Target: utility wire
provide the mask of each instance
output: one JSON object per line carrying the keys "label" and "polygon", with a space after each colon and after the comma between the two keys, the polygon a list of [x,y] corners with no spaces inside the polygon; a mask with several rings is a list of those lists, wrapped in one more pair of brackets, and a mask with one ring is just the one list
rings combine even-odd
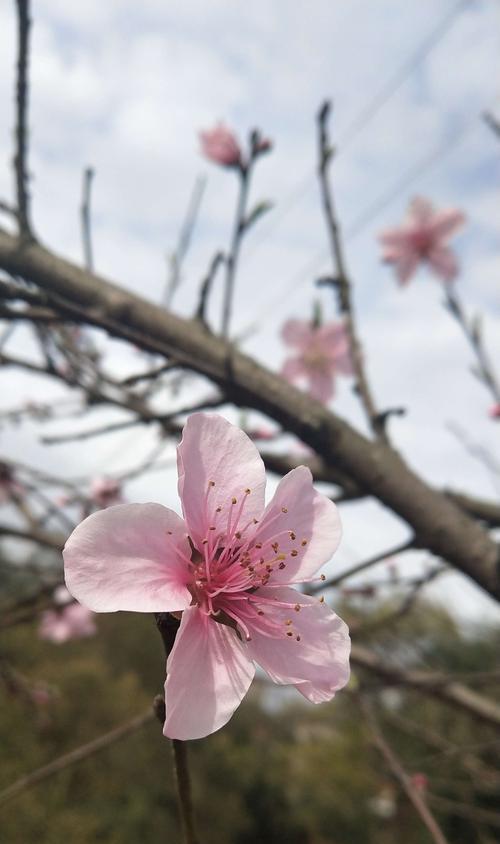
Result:
{"label": "utility wire", "polygon": [[[359,112],[343,133],[339,135],[337,158],[345,151],[348,146],[373,119],[399,90],[413,73],[426,59],[449,31],[460,14],[470,2],[470,0],[462,0],[450,7],[436,25],[426,36],[411,55],[380,90]],[[276,230],[289,213],[301,200],[313,182],[316,167],[312,167],[291,193],[274,215],[272,222],[262,231],[260,237],[254,237],[252,245],[246,251],[247,261]]]}
{"label": "utility wire", "polygon": [[[464,142],[474,128],[480,125],[475,116],[460,132],[456,132],[452,138],[447,140],[405,172],[402,176],[389,190],[378,197],[345,228],[345,241],[348,242],[354,239],[386,208],[405,190]],[[245,340],[259,331],[263,324],[276,314],[280,305],[289,301],[303,285],[310,282],[312,276],[316,274],[329,257],[329,249],[322,247],[313,257],[308,260],[292,278],[282,285],[276,296],[265,304],[257,313],[251,323],[247,325],[239,335],[240,342]]]}

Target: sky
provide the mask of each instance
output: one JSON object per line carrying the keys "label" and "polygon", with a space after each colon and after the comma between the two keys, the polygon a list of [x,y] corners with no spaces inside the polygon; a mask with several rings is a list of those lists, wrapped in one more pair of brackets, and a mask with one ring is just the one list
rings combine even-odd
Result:
{"label": "sky", "polygon": [[[331,173],[368,372],[379,407],[405,406],[407,414],[390,425],[395,445],[430,482],[496,498],[500,484],[455,438],[449,424],[459,425],[469,438],[498,456],[500,426],[487,417],[492,399],[471,373],[473,359],[459,329],[444,309],[441,284],[422,270],[405,290],[398,289],[390,268],[381,264],[377,232],[400,221],[412,196],[425,195],[439,206],[458,206],[467,213],[467,225],[454,243],[462,268],[456,286],[470,314],[481,314],[488,350],[500,370],[499,141],[480,118],[487,108],[500,116],[499,1],[399,0],[314,0],[307,4],[271,0],[237,3],[226,0],[158,0],[69,3],[64,0],[37,0],[33,5],[30,107],[30,160],[35,228],[43,243],[79,263],[82,259],[79,211],[83,168],[95,168],[92,223],[96,270],[154,301],[161,301],[167,273],[167,257],[175,247],[194,182],[201,175],[207,180],[193,243],[185,261],[174,308],[185,317],[193,314],[200,282],[216,249],[227,247],[232,227],[237,185],[234,173],[215,167],[201,158],[197,132],[223,119],[244,140],[255,126],[273,140],[274,151],[259,162],[252,185],[251,203],[269,199],[274,207],[247,236],[237,280],[234,334],[245,333],[244,349],[276,370],[286,355],[278,333],[285,318],[308,316],[314,298],[320,298],[325,318],[335,316],[329,291],[317,292],[313,280],[331,271],[315,173],[315,114],[324,98],[333,100],[332,138],[338,149]],[[0,451],[72,475],[112,472],[135,465],[152,446],[154,433],[134,430],[73,446],[41,447],[38,428],[28,423],[19,429],[3,428]],[[343,507],[344,541],[331,572],[396,543],[407,535],[406,526],[373,502]],[[12,145],[15,38],[14,2],[0,3],[0,198],[12,197]],[[491,602],[457,576],[429,590],[472,621],[496,613]],[[1,409],[17,406],[28,398],[51,401],[64,393],[59,386],[13,373],[2,373]],[[167,471],[131,483],[127,491],[134,500],[157,500],[176,507],[175,475]],[[340,384],[332,407],[362,431],[367,429],[349,380]],[[115,411],[94,411],[90,418],[49,423],[42,433],[82,429],[121,416]],[[109,365],[124,372],[144,366],[141,356],[113,343]],[[33,350],[27,333],[20,329],[9,349],[29,355]],[[219,319],[221,291],[215,288],[209,315]],[[407,564],[412,571],[423,563],[421,554]]]}

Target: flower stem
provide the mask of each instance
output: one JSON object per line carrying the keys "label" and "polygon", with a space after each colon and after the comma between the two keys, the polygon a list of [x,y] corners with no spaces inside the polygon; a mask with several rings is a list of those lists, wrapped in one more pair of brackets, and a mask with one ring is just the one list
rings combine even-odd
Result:
{"label": "flower stem", "polygon": [[[199,844],[199,840],[195,830],[191,792],[190,777],[186,742],[172,738],[172,742],[178,801],[184,844]],[[167,659],[173,647],[180,622],[168,613],[156,613],[155,618],[158,629],[161,635],[167,657]],[[155,703],[155,710],[162,724],[165,719],[165,706],[162,698],[156,698]]]}
{"label": "flower stem", "polygon": [[191,794],[191,787],[188,760],[187,743],[177,739],[173,739],[172,741],[179,807],[184,840],[185,844],[199,844],[199,840],[197,836],[194,824]]}

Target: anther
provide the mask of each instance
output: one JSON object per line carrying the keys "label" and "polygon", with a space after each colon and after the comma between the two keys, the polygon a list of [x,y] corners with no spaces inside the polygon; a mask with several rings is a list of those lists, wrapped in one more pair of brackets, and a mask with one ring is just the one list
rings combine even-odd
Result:
{"label": "anther", "polygon": [[264,615],[264,611],[260,610],[256,613],[260,616],[263,616]]}
{"label": "anther", "polygon": [[294,636],[293,635],[293,632],[291,631],[287,631],[287,634],[286,635],[290,637]]}
{"label": "anther", "polygon": [[173,532],[171,530],[167,530],[167,534],[169,535],[173,535]]}
{"label": "anther", "polygon": [[254,547],[255,547],[255,548],[260,550],[262,547],[262,543],[256,543]]}
{"label": "anther", "polygon": [[219,513],[220,513],[222,509],[223,508],[219,506],[216,508],[216,512]]}
{"label": "anther", "polygon": [[290,626],[292,624],[292,620],[291,619],[287,619],[285,622],[285,625]]}
{"label": "anther", "polygon": [[241,539],[241,532],[237,531],[235,534],[235,536],[237,539]]}
{"label": "anther", "polygon": [[251,493],[251,489],[250,488],[246,488],[245,490],[245,494],[248,495]]}
{"label": "anther", "polygon": [[216,527],[215,526],[211,526],[210,525],[209,530],[212,531],[216,530]]}
{"label": "anther", "polygon": [[208,544],[208,540],[207,539],[203,539],[202,542],[203,546],[204,545]]}
{"label": "anther", "polygon": [[326,575],[322,574],[320,576],[320,580],[324,582],[326,579]]}
{"label": "anther", "polygon": [[298,604],[295,604],[294,608],[296,612],[299,612],[301,608],[300,605],[301,604],[296,603]]}
{"label": "anther", "polygon": [[210,487],[215,487],[215,482],[213,480],[209,480],[208,485]]}
{"label": "anther", "polygon": [[301,542],[302,547],[307,545],[307,541],[308,540],[304,539]]}
{"label": "anther", "polygon": [[237,500],[234,496],[231,501],[231,502],[234,506],[237,502]]}
{"label": "anther", "polygon": [[285,507],[282,507],[281,510],[282,513],[286,514],[288,511],[289,510]]}
{"label": "anther", "polygon": [[301,639],[300,635],[297,635],[296,637],[296,641],[299,642]]}
{"label": "anther", "polygon": [[278,567],[281,571],[282,570],[286,567],[286,564],[282,561],[283,562],[280,562]]}
{"label": "anther", "polygon": [[255,518],[252,519],[254,520],[252,520],[254,524],[258,524],[258,522],[259,520]]}
{"label": "anther", "polygon": [[289,532],[290,538],[293,542],[296,538],[296,534],[292,531]]}
{"label": "anther", "polygon": [[292,557],[296,557],[298,555],[298,551],[294,549],[290,552]]}
{"label": "anther", "polygon": [[321,603],[324,603],[325,599],[324,596],[322,596],[319,598],[319,602]]}

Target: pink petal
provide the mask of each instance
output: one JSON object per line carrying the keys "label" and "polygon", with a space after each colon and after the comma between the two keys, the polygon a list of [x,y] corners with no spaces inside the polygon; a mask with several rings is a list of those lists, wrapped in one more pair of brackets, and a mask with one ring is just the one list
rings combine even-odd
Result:
{"label": "pink petal", "polygon": [[227,723],[245,695],[253,679],[255,668],[248,654],[232,628],[218,623],[206,616],[195,606],[183,612],[181,625],[176,637],[173,649],[167,661],[167,677],[165,685],[166,719],[164,726],[164,736],[184,740],[202,738],[216,731]]}
{"label": "pink petal", "polygon": [[446,281],[452,281],[458,273],[458,263],[456,258],[452,251],[447,246],[435,245],[430,251],[427,256],[427,260],[430,266],[435,273]]}
{"label": "pink petal", "polygon": [[333,374],[310,369],[308,377],[309,383],[309,387],[308,391],[311,396],[322,403],[326,403],[335,395],[335,382]]}
{"label": "pink petal", "polygon": [[[260,518],[264,509],[265,475],[264,464],[256,447],[245,433],[222,417],[214,414],[198,413],[190,416],[184,428],[181,442],[177,449],[179,478],[178,489],[189,534],[197,548],[207,536],[210,527],[215,527],[218,532],[224,533],[227,527],[229,511],[237,509],[244,504],[239,524],[248,524],[254,518]],[[234,497],[236,504],[231,503]]]}
{"label": "pink petal", "polygon": [[332,556],[340,542],[342,532],[340,520],[336,506],[332,501],[314,489],[310,469],[304,466],[299,466],[288,473],[280,482],[255,534],[255,542],[263,544],[262,553],[266,560],[274,558],[271,552],[272,543],[278,542],[278,553],[286,554],[285,568],[281,569],[275,564],[269,585],[298,580],[309,580]]}
{"label": "pink petal", "polygon": [[302,359],[300,358],[288,358],[283,365],[281,373],[284,378],[293,384],[298,379],[304,377],[307,373],[307,369]]}
{"label": "pink petal", "polygon": [[236,135],[229,129],[220,122],[216,127],[210,130],[203,131],[199,133],[202,151],[207,158],[215,163],[230,167],[239,165],[241,162],[241,150]]}
{"label": "pink petal", "polygon": [[399,260],[396,261],[395,268],[398,280],[401,285],[405,285],[411,278],[417,270],[420,259],[417,253],[409,249],[405,253],[400,256]]}
{"label": "pink petal", "polygon": [[303,350],[310,345],[314,330],[309,321],[290,319],[285,322],[281,330],[281,337],[286,344],[297,347],[299,350]]}
{"label": "pink petal", "polygon": [[406,227],[402,226],[395,228],[389,229],[382,232],[378,235],[378,240],[383,246],[395,251],[405,247],[408,240],[408,231]]}
{"label": "pink petal", "polygon": [[[282,628],[282,636],[276,638],[260,633],[258,627],[251,630],[251,639],[246,645],[252,657],[268,674],[275,683],[301,685],[300,692],[314,703],[331,699],[337,690],[345,686],[349,678],[349,664],[350,642],[347,626],[325,603],[287,587],[268,587],[257,590],[256,598],[276,599],[276,604],[262,603],[262,609],[266,617]],[[293,608],[300,605],[299,612]]]}
{"label": "pink petal", "polygon": [[153,612],[182,610],[191,604],[191,596],[186,586],[189,571],[180,553],[190,558],[191,552],[183,520],[172,511],[157,503],[120,505],[96,512],[84,520],[71,534],[63,551],[66,584],[71,594],[86,606],[95,611],[109,612],[121,610]]}
{"label": "pink petal", "polygon": [[432,235],[436,240],[446,240],[458,231],[464,224],[466,220],[465,214],[459,210],[453,209],[446,209],[436,212],[433,217],[429,227]]}
{"label": "pink petal", "polygon": [[408,221],[419,227],[426,226],[431,223],[434,213],[434,207],[430,200],[419,196],[416,196],[410,203],[408,213]]}

